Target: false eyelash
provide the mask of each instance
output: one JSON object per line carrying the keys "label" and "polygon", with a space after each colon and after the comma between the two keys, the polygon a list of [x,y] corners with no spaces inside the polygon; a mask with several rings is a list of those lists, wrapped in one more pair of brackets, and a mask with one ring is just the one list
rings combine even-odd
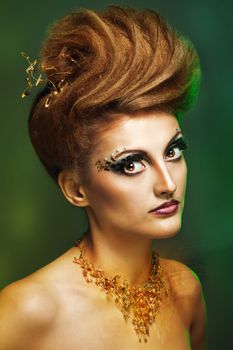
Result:
{"label": "false eyelash", "polygon": [[182,137],[179,138],[174,141],[169,145],[168,150],[172,149],[176,147],[177,147],[181,150],[183,150],[187,149],[189,145],[187,141]]}
{"label": "false eyelash", "polygon": [[[145,154],[141,153],[134,153],[136,154],[129,155],[126,157],[120,160],[115,163],[109,164],[111,170],[112,170],[116,172],[120,172],[126,175],[127,175],[131,176],[135,174],[131,174],[131,175],[124,172],[124,168],[129,164],[132,162],[136,161],[140,161],[145,160],[149,163],[149,159],[146,158]],[[181,137],[176,140],[172,142],[169,146],[167,150],[177,147],[181,150],[183,150],[187,149],[188,145],[187,141],[182,137]]]}
{"label": "false eyelash", "polygon": [[141,161],[145,159],[145,156],[143,154],[137,153],[128,156],[120,160],[116,163],[111,164],[110,166],[111,170],[118,172],[120,172],[124,173],[124,171],[123,171],[126,166],[132,162],[137,161]]}

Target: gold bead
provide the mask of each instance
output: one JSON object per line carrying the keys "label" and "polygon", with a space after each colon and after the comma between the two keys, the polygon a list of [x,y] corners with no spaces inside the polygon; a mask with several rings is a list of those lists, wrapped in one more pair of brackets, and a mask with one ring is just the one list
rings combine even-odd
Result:
{"label": "gold bead", "polygon": [[[138,337],[139,342],[142,342],[142,338],[146,342],[149,335],[149,326],[154,322],[160,302],[161,296],[161,292],[164,291],[164,283],[161,277],[161,273],[159,269],[159,260],[156,260],[153,264],[150,276],[148,278],[148,282],[142,287],[132,286],[131,288],[125,279],[120,285],[119,281],[120,275],[117,275],[109,279],[107,279],[103,270],[99,268],[95,269],[92,264],[88,263],[84,256],[84,250],[79,243],[80,251],[81,251],[79,259],[74,258],[74,262],[79,262],[79,266],[83,269],[83,274],[87,282],[88,283],[93,282],[107,294],[111,294],[115,303],[120,309],[126,322],[130,318],[134,330]],[[156,271],[154,270],[156,265]]]}

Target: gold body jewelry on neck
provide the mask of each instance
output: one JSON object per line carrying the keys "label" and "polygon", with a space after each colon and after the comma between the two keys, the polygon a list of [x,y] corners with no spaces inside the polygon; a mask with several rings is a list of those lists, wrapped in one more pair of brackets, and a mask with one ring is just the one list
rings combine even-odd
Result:
{"label": "gold body jewelry on neck", "polygon": [[159,310],[162,299],[162,295],[166,290],[162,274],[158,255],[154,250],[152,254],[152,266],[150,274],[146,283],[142,286],[129,286],[129,283],[125,280],[121,283],[119,283],[120,275],[117,275],[110,278],[107,278],[103,270],[99,268],[94,268],[93,265],[88,262],[85,257],[85,246],[80,244],[83,238],[83,237],[76,242],[76,246],[80,248],[80,254],[79,258],[75,257],[74,258],[73,262],[80,265],[84,277],[87,283],[95,283],[98,287],[112,298],[122,313],[126,322],[129,318],[138,337],[139,342],[142,342],[142,337],[146,343],[150,334],[149,330],[150,326],[154,323]]}

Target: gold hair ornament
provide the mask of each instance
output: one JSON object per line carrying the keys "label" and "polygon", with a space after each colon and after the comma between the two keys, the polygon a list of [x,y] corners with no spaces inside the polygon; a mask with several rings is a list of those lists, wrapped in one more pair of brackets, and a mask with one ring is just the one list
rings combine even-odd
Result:
{"label": "gold hair ornament", "polygon": [[26,73],[27,75],[26,77],[27,87],[23,92],[21,95],[22,99],[30,95],[31,89],[40,85],[44,85],[50,89],[50,93],[47,98],[45,102],[45,107],[48,108],[53,97],[54,96],[61,92],[65,84],[63,78],[56,86],[51,80],[45,79],[43,78],[43,74],[39,72],[40,66],[37,59],[33,61],[31,61],[29,56],[24,52],[21,52],[22,57],[26,59],[29,65],[26,69]]}

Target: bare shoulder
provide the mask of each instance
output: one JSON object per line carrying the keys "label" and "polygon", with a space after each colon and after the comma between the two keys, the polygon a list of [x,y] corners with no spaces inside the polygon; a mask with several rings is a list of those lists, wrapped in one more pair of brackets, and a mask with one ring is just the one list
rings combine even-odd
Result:
{"label": "bare shoulder", "polygon": [[[22,350],[34,348],[33,341],[47,335],[54,326],[58,317],[66,305],[66,302],[70,295],[80,295],[78,287],[81,277],[77,273],[77,268],[72,262],[75,251],[72,248],[57,258],[50,263],[28,276],[5,287],[0,293],[0,338],[5,340],[0,342],[0,350],[8,350],[13,349]],[[75,289],[76,293],[72,293]]]}
{"label": "bare shoulder", "polygon": [[167,278],[175,306],[177,306],[177,310],[179,310],[180,316],[189,331],[191,344],[193,350],[202,350],[206,349],[206,325],[207,321],[206,314],[206,308],[201,283],[199,278],[195,272],[183,263],[173,260],[161,259],[161,265]]}
{"label": "bare shoulder", "polygon": [[29,348],[28,344],[32,344],[34,338],[38,337],[39,335],[48,330],[54,319],[56,314],[56,304],[45,285],[33,277],[30,276],[13,283],[4,288],[0,293],[0,340],[1,338],[0,350],[17,349],[24,349]]}
{"label": "bare shoulder", "polygon": [[161,259],[161,265],[167,277],[173,295],[177,300],[187,298],[194,301],[197,297],[197,300],[202,294],[202,289],[200,280],[197,274],[190,268],[184,264],[178,261],[169,259]]}
{"label": "bare shoulder", "polygon": [[15,314],[23,313],[28,315],[32,321],[32,317],[39,321],[43,321],[48,319],[48,315],[51,315],[53,304],[52,299],[49,292],[43,284],[38,281],[34,280],[29,276],[24,279],[14,282],[9,285],[3,289],[0,293],[0,299],[1,311],[7,308],[8,310],[13,309]]}

